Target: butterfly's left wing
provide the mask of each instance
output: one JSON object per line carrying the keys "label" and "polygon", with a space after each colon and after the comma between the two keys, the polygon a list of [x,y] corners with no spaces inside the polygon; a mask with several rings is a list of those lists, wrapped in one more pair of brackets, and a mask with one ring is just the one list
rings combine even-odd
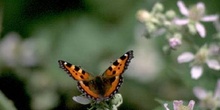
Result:
{"label": "butterfly's left wing", "polygon": [[104,97],[112,97],[117,91],[121,85],[123,81],[123,77],[121,76],[122,74],[127,68],[130,62],[133,57],[133,52],[132,50],[127,52],[114,62],[113,63],[103,74],[103,78],[106,83],[106,94],[105,92]]}
{"label": "butterfly's left wing", "polygon": [[84,71],[84,70],[77,66],[73,65],[72,64],[62,60],[59,60],[58,62],[60,66],[60,68],[64,69],[72,78],[78,81],[88,81],[94,78],[93,77],[93,76],[87,72]]}
{"label": "butterfly's left wing", "polygon": [[60,67],[66,71],[71,77],[77,81],[78,81],[78,85],[77,86],[79,90],[89,98],[94,99],[98,99],[100,96],[97,90],[94,89],[95,87],[93,83],[91,82],[94,82],[94,77],[90,74],[89,73],[84,71],[84,70],[77,66],[73,65],[72,64],[65,61],[60,60],[59,61],[58,60]]}

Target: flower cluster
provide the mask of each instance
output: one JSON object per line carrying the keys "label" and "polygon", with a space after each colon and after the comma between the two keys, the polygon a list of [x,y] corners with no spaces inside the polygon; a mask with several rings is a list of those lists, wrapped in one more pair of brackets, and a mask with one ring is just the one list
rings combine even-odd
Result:
{"label": "flower cluster", "polygon": [[[146,31],[146,35],[144,35],[148,38],[151,38],[153,36],[165,36],[165,39],[166,37],[168,43],[162,48],[166,51],[168,51],[175,50],[184,45],[183,43],[185,43],[191,47],[195,52],[197,54],[193,54],[193,52],[189,52],[187,51],[178,56],[177,60],[179,64],[180,63],[191,62],[193,63],[190,63],[191,71],[191,77],[194,79],[199,79],[202,74],[204,70],[203,69],[203,64],[207,64],[209,68],[216,70],[220,70],[220,44],[218,43],[210,42],[212,43],[206,42],[205,41],[203,46],[198,45],[198,43],[193,39],[190,37],[198,34],[202,38],[206,38],[207,34],[205,27],[202,23],[203,22],[215,22],[216,31],[220,31],[219,27],[220,27],[218,20],[219,19],[218,15],[206,15],[205,12],[205,7],[204,3],[200,2],[193,6],[189,8],[187,8],[183,2],[184,1],[179,1],[178,0],[177,5],[179,8],[181,14],[185,16],[179,17],[176,13],[175,11],[171,10],[164,12],[164,8],[162,4],[158,3],[155,4],[153,8],[150,12],[146,10],[139,10],[137,13],[137,18],[141,23],[145,25]],[[216,37],[213,37],[213,39],[217,39],[217,37],[220,42],[220,36],[219,32],[217,32]]]}
{"label": "flower cluster", "polygon": [[[148,38],[165,35],[170,45],[169,45],[171,49],[175,49],[181,45],[182,43],[182,35],[175,31],[178,30],[178,29],[174,23],[173,24],[173,19],[177,16],[174,10],[169,10],[165,12],[163,12],[164,10],[164,8],[162,4],[158,3],[156,3],[153,8],[151,12],[150,12],[146,10],[139,10],[137,13],[137,18],[141,23],[145,25],[146,31],[144,36],[145,36]],[[164,13],[166,14],[163,14]]]}
{"label": "flower cluster", "polygon": [[[168,43],[164,45],[163,50],[166,52],[171,52],[175,50],[180,50],[184,51],[177,57],[177,62],[180,64],[188,62],[191,69],[190,74],[191,72],[191,78],[197,80],[201,77],[203,73],[206,73],[206,68],[211,69],[216,71],[220,71],[220,24],[218,15],[207,15],[205,5],[204,3],[200,2],[190,7],[186,7],[183,1],[177,1],[177,5],[179,9],[181,15],[180,16],[173,10],[165,11],[163,5],[157,2],[153,7],[152,11],[144,10],[139,10],[137,13],[137,20],[144,24],[145,30],[145,37],[150,38],[157,36],[165,37]],[[220,80],[218,80],[217,88],[214,95],[211,93],[200,87],[195,87],[193,91],[195,95],[200,101],[200,107],[198,108],[215,110],[220,107]],[[173,110],[193,110],[195,101],[191,100],[187,106],[183,105],[183,100],[173,100]],[[202,22],[213,22],[216,33],[208,33],[205,26]],[[166,110],[170,110],[171,107],[168,107],[168,103],[164,103],[164,107]],[[188,48],[190,50],[182,50]],[[200,38],[201,40],[196,40]],[[203,39],[208,39],[204,41]],[[198,36],[200,37],[193,37]]]}

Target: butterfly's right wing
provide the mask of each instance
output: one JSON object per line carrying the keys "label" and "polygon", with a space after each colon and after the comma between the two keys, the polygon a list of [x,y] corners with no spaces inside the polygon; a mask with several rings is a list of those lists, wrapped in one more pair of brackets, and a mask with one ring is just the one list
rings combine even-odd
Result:
{"label": "butterfly's right wing", "polygon": [[131,60],[134,56],[133,55],[133,50],[131,50],[127,52],[119,58],[114,62],[113,63],[103,74],[103,79],[105,80],[106,94],[105,92],[104,97],[110,98],[116,93],[117,93],[118,90],[123,82],[123,78],[122,75],[123,73],[127,68]]}

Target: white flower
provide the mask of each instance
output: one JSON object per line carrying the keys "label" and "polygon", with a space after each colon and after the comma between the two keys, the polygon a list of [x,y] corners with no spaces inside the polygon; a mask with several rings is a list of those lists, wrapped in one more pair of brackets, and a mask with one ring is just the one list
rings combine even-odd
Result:
{"label": "white flower", "polygon": [[201,87],[194,87],[193,91],[196,97],[200,100],[200,104],[202,108],[208,109],[215,110],[220,107],[220,80],[218,80],[215,92],[214,91],[214,95],[210,92],[207,91]]}
{"label": "white flower", "polygon": [[[189,62],[195,59],[195,55],[193,53],[189,52],[185,52],[183,53],[180,55],[179,55],[177,59],[178,63],[184,63]],[[202,74],[203,73],[203,69],[202,66],[198,65],[193,65],[191,69],[191,73],[190,71],[191,75],[191,77],[194,79],[198,79]]]}
{"label": "white flower", "polygon": [[177,3],[177,7],[178,6],[181,13],[182,14],[188,18],[182,19],[175,19],[174,22],[175,24],[180,25],[185,25],[189,24],[190,26],[191,22],[194,26],[194,27],[202,38],[204,38],[206,36],[206,32],[205,27],[199,22],[201,21],[205,22],[209,22],[218,20],[218,15],[205,15],[205,7],[204,3],[200,2],[196,4],[196,6],[191,7],[193,8],[188,9],[182,1],[178,1]]}
{"label": "white flower", "polygon": [[182,44],[181,35],[179,34],[174,34],[174,37],[170,38],[169,39],[169,45],[172,49],[176,49],[178,47]]}
{"label": "white flower", "polygon": [[189,52],[185,52],[180,55],[179,55],[177,59],[178,63],[184,63],[193,61],[192,64],[191,72],[191,76],[193,79],[197,79],[200,78],[203,72],[203,66],[201,66],[205,63],[207,64],[209,68],[216,70],[220,70],[220,62],[219,64],[218,60],[209,58],[209,53],[207,52],[209,52],[206,46],[204,46],[194,55],[193,53]]}
{"label": "white flower", "polygon": [[[173,110],[193,110],[195,103],[195,101],[194,100],[190,100],[189,104],[187,106],[183,105],[183,101],[181,100],[174,100],[173,103]],[[165,102],[164,106],[166,110],[171,110],[168,108],[168,104],[166,103]]]}
{"label": "white flower", "polygon": [[170,37],[169,42],[170,47],[174,49],[181,45],[181,43],[182,43],[180,39],[176,38],[171,38]]}

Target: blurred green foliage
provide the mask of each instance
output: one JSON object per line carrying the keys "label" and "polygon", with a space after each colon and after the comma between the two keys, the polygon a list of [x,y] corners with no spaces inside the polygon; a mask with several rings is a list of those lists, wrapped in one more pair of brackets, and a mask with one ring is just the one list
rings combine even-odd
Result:
{"label": "blurred green foliage", "polygon": [[[12,107],[7,110],[15,109],[14,106],[19,110],[27,109],[40,110],[46,110],[50,109],[54,110],[67,109],[85,109],[89,106],[83,106],[72,101],[72,96],[79,95],[76,85],[76,81],[73,81],[64,71],[59,68],[57,60],[65,60],[74,64],[82,66],[83,69],[96,75],[100,74],[116,59],[125,52],[132,49],[134,50],[134,60],[139,58],[136,55],[141,49],[146,51],[145,56],[141,61],[148,62],[148,64],[158,70],[156,77],[151,77],[150,71],[144,71],[141,77],[150,77],[149,80],[141,81],[136,77],[132,77],[126,74],[137,74],[128,70],[133,66],[131,65],[124,75],[125,79],[123,86],[119,89],[123,97],[124,102],[119,109],[147,110],[156,108],[161,105],[153,99],[157,98],[169,100],[179,99],[188,100],[195,99],[192,93],[192,87],[196,85],[204,86],[211,90],[215,88],[216,81],[219,76],[218,74],[205,74],[201,80],[197,81],[191,79],[189,74],[188,65],[177,65],[175,54],[170,56],[163,54],[161,46],[164,41],[158,39],[149,41],[144,38],[137,37],[137,33],[138,23],[135,17],[137,10],[143,8],[150,9],[156,1],[152,0],[142,0],[138,1],[132,0],[116,0],[110,1],[92,0],[76,0],[72,1],[68,0],[2,0],[0,3],[2,25],[1,30],[0,43],[6,41],[8,37],[13,36],[11,40],[4,45],[9,48],[5,50],[1,53],[0,62],[0,89],[3,93],[0,93],[0,105],[7,107]],[[219,1],[205,1],[208,11],[215,12],[219,9]],[[177,10],[175,0],[163,0],[162,3],[166,6]],[[154,56],[156,54],[161,54],[154,59],[147,59],[148,55]],[[10,46],[14,45],[12,57],[6,54],[11,52]],[[191,2],[195,3],[198,1],[187,1],[188,5]],[[137,67],[143,63],[135,63]],[[211,70],[206,73],[216,73]],[[163,65],[163,67],[157,67],[157,65]],[[212,32],[212,29],[207,30]]]}
{"label": "blurred green foliage", "polygon": [[12,101],[8,100],[2,92],[0,90],[0,102],[1,100],[0,105],[0,109],[3,110],[16,110],[15,106],[14,106]]}

